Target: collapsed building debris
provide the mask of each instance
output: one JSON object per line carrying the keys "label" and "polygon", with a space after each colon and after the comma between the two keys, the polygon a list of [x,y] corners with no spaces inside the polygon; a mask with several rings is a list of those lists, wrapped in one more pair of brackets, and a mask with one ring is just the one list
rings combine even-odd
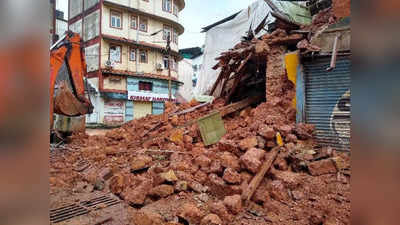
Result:
{"label": "collapsed building debris", "polygon": [[[226,135],[216,144],[205,148],[195,124],[182,128],[178,138],[171,140],[170,136],[162,135],[177,126],[181,126],[193,119],[209,113],[215,109],[223,108],[224,102],[218,100],[214,103],[191,112],[177,116],[151,116],[131,122],[118,129],[110,130],[104,137],[79,135],[74,137],[72,146],[80,147],[80,151],[70,151],[52,165],[50,182],[52,189],[63,188],[72,189],[76,192],[109,191],[118,196],[127,204],[137,208],[132,215],[131,224],[140,224],[144,221],[152,221],[147,224],[174,224],[186,224],[241,224],[237,221],[253,224],[306,224],[324,222],[333,220],[340,224],[347,224],[350,212],[349,193],[349,173],[343,173],[350,168],[345,162],[339,167],[333,158],[343,159],[336,161],[346,162],[347,159],[331,150],[314,151],[312,136],[312,126],[304,124],[295,124],[293,119],[287,113],[281,101],[273,103],[263,103],[255,108],[247,108],[225,118]],[[188,109],[199,104],[193,103],[179,107],[171,104],[166,108],[169,113]],[[277,131],[281,134],[285,144],[282,148],[278,147],[276,137]],[[144,144],[151,135],[163,138],[156,138],[149,144]],[[171,207],[166,210],[164,205],[181,204],[185,207]],[[242,203],[242,199],[249,200]]]}
{"label": "collapsed building debris", "polygon": [[[279,29],[260,38],[241,42],[231,50],[222,54],[215,69],[221,68],[221,72],[212,90],[213,94],[220,97],[212,103],[200,104],[194,101],[180,105],[168,103],[164,114],[157,116],[152,115],[126,123],[122,127],[108,131],[105,136],[88,136],[80,133],[72,137],[71,149],[80,149],[64,152],[60,157],[52,156],[50,184],[52,193],[56,194],[57,190],[66,189],[76,192],[110,191],[131,207],[130,224],[202,224],[346,224],[350,224],[350,166],[348,156],[329,148],[318,148],[313,138],[314,126],[307,124],[296,124],[296,111],[292,104],[295,93],[295,85],[287,78],[282,56],[288,47],[292,47],[304,40],[309,41],[301,34],[293,34]],[[196,121],[200,118],[219,111],[224,121],[226,133],[216,144],[205,146]],[[260,101],[259,95],[265,97],[266,101],[256,106]]]}

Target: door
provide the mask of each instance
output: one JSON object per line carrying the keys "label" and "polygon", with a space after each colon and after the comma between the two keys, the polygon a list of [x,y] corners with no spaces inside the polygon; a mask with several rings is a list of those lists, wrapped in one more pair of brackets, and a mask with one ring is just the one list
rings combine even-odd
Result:
{"label": "door", "polygon": [[152,102],[134,102],[134,118],[137,119],[144,117],[147,115],[152,114]]}
{"label": "door", "polygon": [[305,89],[306,97],[305,101],[306,113],[306,122],[315,125],[316,129],[316,137],[320,144],[326,146],[330,146],[338,150],[350,151],[351,117],[351,88],[351,61],[350,57],[338,57],[336,67],[333,71],[327,72],[326,69],[330,64],[330,57],[320,58],[304,63],[305,83]]}

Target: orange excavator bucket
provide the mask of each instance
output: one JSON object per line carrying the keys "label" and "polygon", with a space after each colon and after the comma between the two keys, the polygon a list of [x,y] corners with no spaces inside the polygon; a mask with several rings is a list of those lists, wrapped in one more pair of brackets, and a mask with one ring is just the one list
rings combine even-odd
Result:
{"label": "orange excavator bucket", "polygon": [[88,104],[83,102],[79,101],[73,93],[71,89],[70,89],[65,81],[61,82],[56,93],[56,95],[54,98],[54,112],[58,114],[69,116],[76,116],[88,114],[90,110],[90,107],[88,107]]}
{"label": "orange excavator bucket", "polygon": [[82,45],[83,41],[78,34],[68,31],[65,35],[50,48],[50,129],[53,130],[54,118],[54,113],[71,117],[80,116],[93,113],[93,106],[90,101],[90,94],[88,94],[89,99],[85,95],[85,84],[84,79],[87,75],[84,49]]}

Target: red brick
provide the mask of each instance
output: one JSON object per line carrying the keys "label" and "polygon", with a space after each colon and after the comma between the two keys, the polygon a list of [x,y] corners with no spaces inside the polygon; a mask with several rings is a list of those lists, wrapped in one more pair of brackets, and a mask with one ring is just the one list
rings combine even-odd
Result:
{"label": "red brick", "polygon": [[221,219],[220,219],[218,215],[214,214],[210,214],[206,216],[201,220],[201,225],[222,225],[223,223]]}
{"label": "red brick", "polygon": [[240,158],[240,159],[245,168],[254,173],[258,172],[258,170],[262,163],[261,161],[265,154],[265,151],[260,149],[254,148],[250,149]]}
{"label": "red brick", "polygon": [[308,168],[311,175],[316,176],[327,174],[332,174],[337,173],[337,169],[333,160],[331,159],[326,159],[324,160],[316,161],[308,164]]}
{"label": "red brick", "polygon": [[209,167],[211,163],[211,160],[207,157],[203,155],[200,156],[195,159],[196,166],[197,165],[201,167]]}
{"label": "red brick", "polygon": [[256,147],[258,143],[257,139],[254,135],[253,137],[249,137],[244,139],[240,141],[239,145],[240,149],[244,151],[249,149],[252,148]]}
{"label": "red brick", "polygon": [[220,158],[221,162],[221,165],[226,168],[232,168],[236,170],[238,170],[240,169],[240,165],[239,160],[236,156],[229,152],[223,152],[223,153]]}
{"label": "red brick", "polygon": [[124,198],[129,204],[134,205],[143,205],[145,201],[147,195],[152,186],[152,182],[149,180],[144,180],[141,184],[133,189],[128,189],[125,194],[125,192],[122,194],[126,197]]}
{"label": "red brick", "polygon": [[[222,220],[228,222],[233,220],[232,216],[228,211],[228,210],[222,201],[218,201],[220,202],[217,202],[210,204],[210,211],[213,213],[217,214]],[[227,222],[226,224],[228,224]]]}
{"label": "red brick", "polygon": [[150,190],[149,195],[155,196],[158,197],[164,198],[174,193],[174,187],[170,185],[162,185],[155,187]]}
{"label": "red brick", "polygon": [[227,182],[231,184],[240,184],[241,182],[241,178],[240,174],[231,168],[226,168],[223,175],[223,179]]}
{"label": "red brick", "polygon": [[287,190],[282,182],[278,180],[276,180],[269,183],[268,188],[269,192],[271,197],[276,200],[282,202],[286,202],[290,199],[289,198],[288,190]]}
{"label": "red brick", "polygon": [[215,174],[209,174],[208,179],[209,177],[209,181],[213,184],[217,186],[225,186],[226,184],[224,180],[217,175]]}
{"label": "red brick", "polygon": [[130,166],[131,170],[134,171],[140,170],[143,169],[151,167],[150,166],[151,161],[152,163],[152,158],[149,156],[144,155],[140,155],[132,159]]}
{"label": "red brick", "polygon": [[180,216],[185,219],[191,224],[199,224],[203,215],[202,211],[193,204],[189,203],[185,203],[187,204],[184,204],[181,211]]}
{"label": "red brick", "polygon": [[242,209],[242,203],[241,196],[239,195],[235,195],[231,196],[226,196],[224,199],[224,205],[234,214],[238,214]]}
{"label": "red brick", "polygon": [[265,138],[267,140],[273,140],[275,137],[276,133],[273,128],[266,126],[264,126],[259,129],[258,134]]}

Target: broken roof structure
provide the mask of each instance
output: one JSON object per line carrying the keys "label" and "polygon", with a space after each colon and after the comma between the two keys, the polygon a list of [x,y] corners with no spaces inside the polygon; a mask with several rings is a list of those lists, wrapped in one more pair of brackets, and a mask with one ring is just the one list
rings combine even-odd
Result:
{"label": "broken roof structure", "polygon": [[214,59],[219,56],[222,52],[226,51],[236,44],[240,42],[243,36],[247,36],[249,32],[256,37],[260,37],[265,34],[271,32],[283,24],[289,24],[293,26],[307,25],[311,24],[311,16],[309,10],[304,6],[298,3],[290,2],[284,2],[276,0],[258,0],[245,9],[211,25],[203,28],[203,32],[206,32],[206,36],[204,54],[204,66],[201,72],[196,86],[194,90],[196,94],[203,94],[210,90],[215,81],[219,71],[215,71],[211,68],[218,62]]}

